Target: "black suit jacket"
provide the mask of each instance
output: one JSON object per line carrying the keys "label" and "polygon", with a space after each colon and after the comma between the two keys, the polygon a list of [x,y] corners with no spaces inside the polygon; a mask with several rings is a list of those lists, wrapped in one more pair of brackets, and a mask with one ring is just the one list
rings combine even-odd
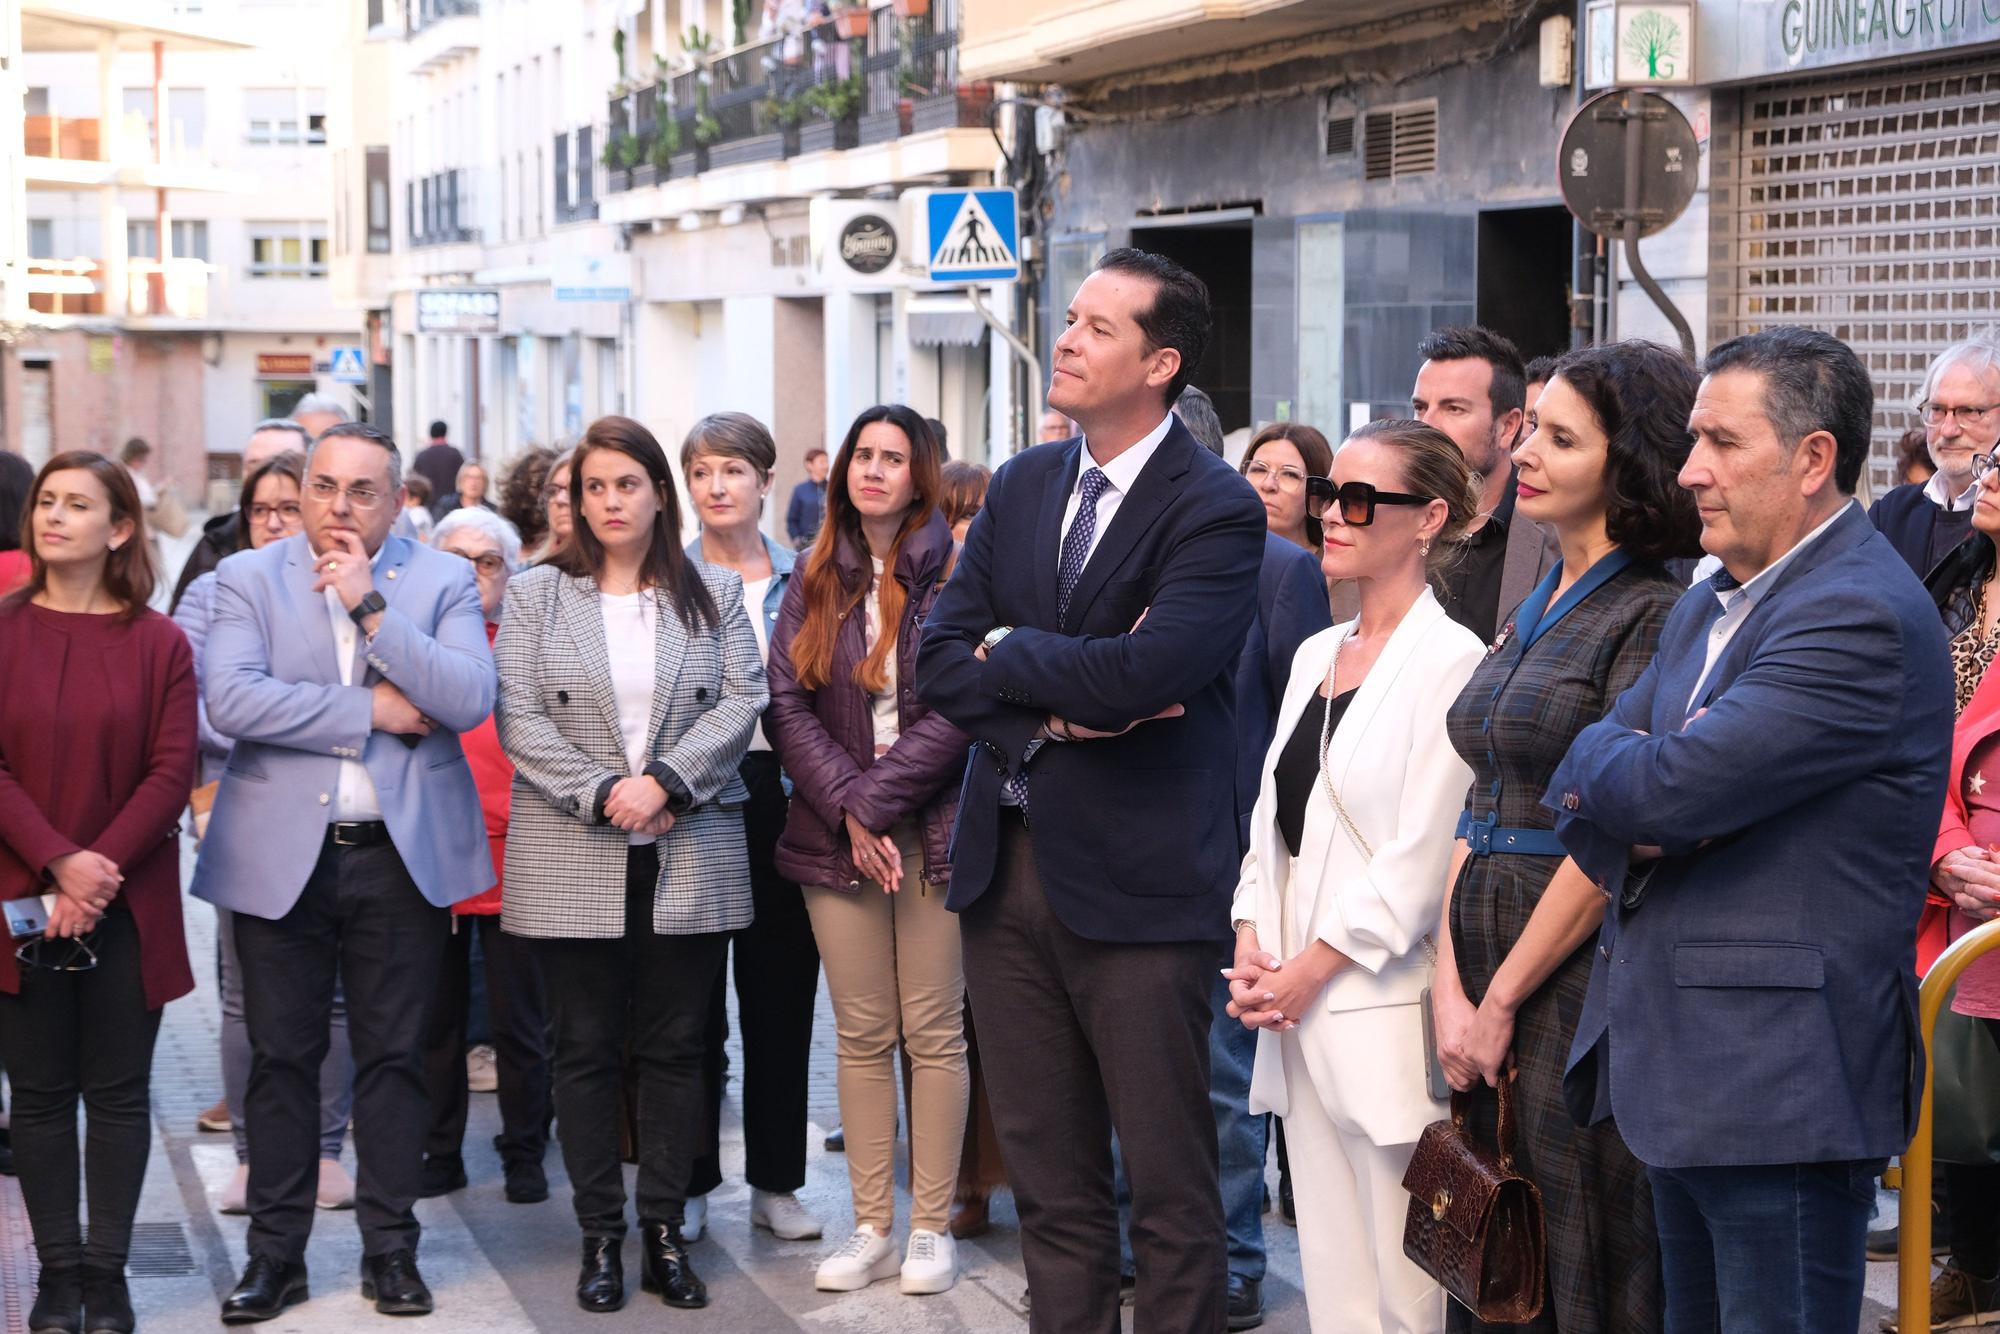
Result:
{"label": "black suit jacket", "polygon": [[[994,878],[1004,775],[1026,765],[1037,870],[1054,913],[1079,936],[1109,942],[1164,942],[1223,938],[1238,867],[1234,792],[1237,745],[1231,677],[1256,608],[1266,522],[1261,502],[1240,475],[1200,445],[1176,420],[1118,508],[1073,591],[1067,618],[1058,621],[1056,572],[1065,504],[1077,478],[1081,439],[1039,446],[1012,459],[996,473],[953,575],[931,612],[918,662],[918,692],[935,710],[975,738],[964,781],[954,838],[949,908],[961,912],[979,899]],[[1183,717],[1146,722],[1117,738],[1034,745],[1035,732],[1050,713],[1081,726],[1110,731],[1179,702]],[[990,628],[1015,627],[983,663],[974,652]]]}

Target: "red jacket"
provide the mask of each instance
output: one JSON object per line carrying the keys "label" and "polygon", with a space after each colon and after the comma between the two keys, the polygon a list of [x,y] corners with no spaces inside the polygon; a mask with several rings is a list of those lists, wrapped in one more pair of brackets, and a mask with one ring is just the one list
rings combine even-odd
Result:
{"label": "red jacket", "polygon": [[[68,614],[19,603],[0,610],[0,844],[0,900],[48,892],[43,876],[50,861],[72,852],[89,849],[113,861],[125,876],[119,894],[138,926],[145,1003],[152,1010],[194,989],[181,911],[178,829],[197,772],[196,690],[191,651],[178,625],[151,610],[126,623],[114,617]],[[0,993],[19,993],[19,972],[13,949],[0,949]]]}
{"label": "red jacket", "polygon": [[[496,877],[501,876],[505,860],[504,843],[508,828],[514,767],[501,748],[492,714],[460,738],[479,796]],[[498,879],[490,889],[452,906],[453,915],[499,915],[502,907],[502,880]],[[486,628],[490,646],[497,632],[497,623],[488,622]]]}

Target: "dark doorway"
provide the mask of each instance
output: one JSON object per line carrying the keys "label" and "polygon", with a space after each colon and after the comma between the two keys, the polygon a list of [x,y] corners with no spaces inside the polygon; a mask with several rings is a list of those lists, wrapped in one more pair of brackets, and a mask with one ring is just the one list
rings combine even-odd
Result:
{"label": "dark doorway", "polygon": [[1210,290],[1214,329],[1206,355],[1192,377],[1192,383],[1206,391],[1213,400],[1225,432],[1251,426],[1252,285],[1252,228],[1248,218],[1230,222],[1159,227],[1134,227],[1132,245],[1171,258],[1202,278]]}
{"label": "dark doorway", "polygon": [[1478,323],[1512,338],[1526,359],[1569,351],[1569,287],[1572,265],[1572,218],[1563,207],[1531,207],[1480,212],[1478,219],[1476,308]]}

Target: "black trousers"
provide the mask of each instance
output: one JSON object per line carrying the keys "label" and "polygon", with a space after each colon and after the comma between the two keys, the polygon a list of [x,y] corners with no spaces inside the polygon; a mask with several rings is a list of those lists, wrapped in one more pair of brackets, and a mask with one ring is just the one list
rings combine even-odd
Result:
{"label": "black trousers", "polygon": [[[778,873],[773,858],[789,807],[775,753],[748,752],[739,768],[750,793],[744,812],[754,911],[753,924],[733,934],[735,983],[743,1054],[742,1093],[747,1183],[772,1194],[797,1191],[806,1182],[808,1071],[820,960],[801,888]],[[688,1195],[703,1196],[721,1184],[719,1133],[727,1066],[726,969],[716,975],[703,1072],[705,1089],[705,1141],[695,1162]]]}
{"label": "black trousers", "polygon": [[[2000,1165],[1940,1163],[1939,1170],[1945,1193],[1944,1207],[1949,1217],[1952,1263],[1957,1269],[1985,1280],[2000,1276]],[[1993,1040],[2000,1043],[2000,1021],[1984,1019],[1981,1024]]]}
{"label": "black trousers", "polygon": [[1131,1234],[1138,1279],[1134,1329],[1140,1334],[1220,1334],[1226,1323],[1226,1248],[1214,1120],[1208,1093],[1212,984],[1224,952],[1223,943],[1117,944],[1086,940],[1063,925],[1051,909],[1035,868],[1029,835],[1016,816],[1005,814],[994,883],[960,918],[969,998],[982,1019],[978,1037],[995,1126],[1020,1213],[1034,1334],[1116,1334],[1120,1327],[1118,1217],[1114,1198],[1111,1136],[1115,1128],[1132,1188]]}
{"label": "black trousers", "polygon": [[613,939],[539,939],[535,943],[548,989],[554,1028],[554,1098],[559,1142],[574,1194],[575,1214],[586,1235],[623,1237],[626,1226],[620,1131],[624,1055],[629,1034],[638,1077],[638,1210],[640,1219],[680,1224],[703,1120],[702,1060],[713,991],[727,953],[727,932],[661,936],[652,930],[652,908],[658,872],[657,850],[650,844],[633,847],[628,856],[625,936]]}
{"label": "black trousers", "polygon": [[498,1146],[503,1162],[542,1161],[549,1137],[552,1109],[549,1020],[539,962],[530,941],[503,933],[498,916],[467,915],[456,918],[442,952],[426,1060],[426,1071],[432,1115],[426,1153],[433,1156],[461,1154],[469,1104],[465,1061],[471,997],[471,953],[475,933],[480,945],[497,1070],[502,1129]]}
{"label": "black trousers", "polygon": [[302,1261],[313,1219],[320,1143],[320,1066],[326,1052],[336,973],[344,984],[355,1077],[356,1217],[368,1257],[417,1246],[421,1231],[413,1210],[421,1182],[423,1146],[431,1118],[423,1064],[437,969],[449,929],[447,912],[424,899],[392,843],[357,847],[326,844],[296,905],[276,922],[239,912],[234,919],[252,1061],[244,1113],[249,1149],[247,1252],[290,1262]]}
{"label": "black trousers", "polygon": [[[46,1269],[79,1265],[123,1269],[151,1145],[150,1068],[162,1011],[145,1008],[137,929],[128,910],[115,900],[92,938],[98,966],[84,972],[55,972],[23,966],[18,995],[0,995],[0,1055],[14,1090],[11,1137],[21,1188],[41,1265]],[[83,1239],[79,1208],[79,1177],[85,1174],[89,1205],[89,1241]],[[79,1099],[87,1113],[87,1133],[80,1167],[76,1112]]]}

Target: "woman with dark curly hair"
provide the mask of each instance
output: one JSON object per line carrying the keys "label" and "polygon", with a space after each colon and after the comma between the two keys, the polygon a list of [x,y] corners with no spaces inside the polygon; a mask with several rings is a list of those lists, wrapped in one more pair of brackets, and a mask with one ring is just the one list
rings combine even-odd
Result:
{"label": "woman with dark curly hair", "polygon": [[549,524],[545,506],[545,490],[552,466],[563,452],[548,446],[531,446],[510,464],[500,485],[499,514],[513,524],[520,537],[523,551],[531,551],[539,547],[548,533]]}
{"label": "woman with dark curly hair", "polygon": [[[1520,512],[1557,533],[1563,558],[1513,614],[1449,712],[1449,738],[1475,772],[1451,864],[1433,995],[1439,1055],[1454,1088],[1473,1089],[1513,1074],[1517,1167],[1541,1189],[1547,1215],[1547,1300],[1538,1321],[1514,1328],[1575,1334],[1637,1334],[1662,1327],[1658,1244],[1648,1179],[1609,1121],[1579,1130],[1564,1109],[1561,1081],[1590,970],[1604,899],[1558,844],[1541,796],[1576,733],[1602,716],[1651,661],[1669,613],[1683,591],[1661,562],[1699,552],[1699,521],[1690,495],[1675,480],[1691,449],[1687,423],[1700,376],[1680,354],[1650,343],[1630,341],[1574,352],[1561,360],[1529,414],[1530,437],[1514,451]],[[1449,1324],[1455,1332],[1488,1328],[1454,1303]],[[1480,1133],[1490,1135],[1494,1101],[1480,1098]]]}

